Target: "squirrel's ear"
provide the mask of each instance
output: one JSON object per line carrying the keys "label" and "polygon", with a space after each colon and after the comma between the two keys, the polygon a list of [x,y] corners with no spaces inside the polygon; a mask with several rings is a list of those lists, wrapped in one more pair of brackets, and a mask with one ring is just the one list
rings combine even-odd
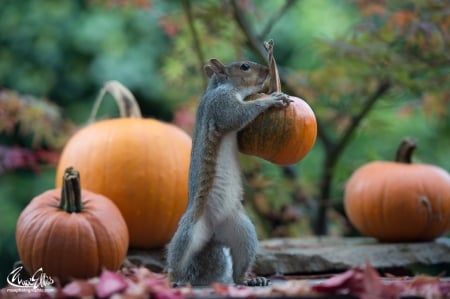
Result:
{"label": "squirrel's ear", "polygon": [[212,68],[210,65],[205,65],[204,67],[204,71],[208,78],[211,78],[214,73],[213,69]]}
{"label": "squirrel's ear", "polygon": [[221,75],[225,75],[225,67],[219,60],[212,58],[214,59],[210,59],[209,64],[204,67],[205,72],[209,78],[210,77],[214,74],[214,73],[220,76]]}

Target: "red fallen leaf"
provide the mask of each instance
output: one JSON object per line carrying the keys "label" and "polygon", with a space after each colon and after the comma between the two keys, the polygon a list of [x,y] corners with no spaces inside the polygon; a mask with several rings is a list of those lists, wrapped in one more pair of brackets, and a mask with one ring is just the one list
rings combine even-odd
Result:
{"label": "red fallen leaf", "polygon": [[318,284],[312,286],[312,290],[323,293],[334,293],[339,291],[343,291],[353,289],[357,289],[362,288],[362,276],[361,269],[357,268],[354,268],[342,273],[334,276]]}
{"label": "red fallen leaf", "polygon": [[383,284],[380,276],[376,270],[367,262],[364,269],[357,267],[335,276],[322,283],[313,286],[312,289],[315,291],[324,293],[351,294],[363,299],[382,298],[386,299],[395,298],[399,298],[403,288],[402,286],[393,284]]}
{"label": "red fallen leaf", "polygon": [[124,291],[128,287],[128,283],[124,277],[120,274],[106,270],[103,270],[98,282],[95,287],[96,291],[96,295],[101,298],[105,298],[117,293]]}
{"label": "red fallen leaf", "polygon": [[144,279],[144,283],[150,292],[151,291],[156,291],[162,289],[169,289],[170,287],[169,283],[168,283],[167,279],[151,277]]}
{"label": "red fallen leaf", "polygon": [[403,288],[402,295],[407,296],[413,295],[414,296],[422,296],[426,298],[450,298],[450,281],[447,280],[443,281],[438,277],[434,277],[422,275],[417,275],[412,280],[408,281],[395,282],[394,284],[399,287]]}
{"label": "red fallen leaf", "polygon": [[153,299],[184,299],[186,298],[182,295],[181,291],[172,289],[161,289],[157,291],[151,293],[152,296],[150,297]]}
{"label": "red fallen leaf", "polygon": [[93,297],[95,294],[95,289],[94,285],[85,280],[74,280],[65,286],[62,290],[62,292],[64,296],[73,297]]}
{"label": "red fallen leaf", "polygon": [[124,293],[120,294],[121,298],[148,298],[148,294],[146,289],[144,285],[140,283],[135,283],[131,281],[128,281],[128,286]]}
{"label": "red fallen leaf", "polygon": [[285,282],[287,283],[281,284],[277,284],[272,287],[271,294],[279,294],[283,296],[299,296],[311,294],[311,287],[307,280],[289,280]]}
{"label": "red fallen leaf", "polygon": [[439,284],[440,293],[444,296],[450,296],[450,281],[444,281]]}
{"label": "red fallen leaf", "polygon": [[250,297],[255,294],[254,293],[252,288],[244,286],[235,286],[227,285],[219,283],[214,283],[212,286],[213,290],[215,294],[220,295],[231,297],[236,297],[243,298]]}
{"label": "red fallen leaf", "polygon": [[351,291],[352,294],[359,295],[363,298],[379,298],[390,299],[390,298],[394,299],[399,297],[401,289],[402,287],[391,284],[383,284],[380,276],[376,270],[367,262],[363,274],[363,284],[364,288],[362,293],[358,294]]}

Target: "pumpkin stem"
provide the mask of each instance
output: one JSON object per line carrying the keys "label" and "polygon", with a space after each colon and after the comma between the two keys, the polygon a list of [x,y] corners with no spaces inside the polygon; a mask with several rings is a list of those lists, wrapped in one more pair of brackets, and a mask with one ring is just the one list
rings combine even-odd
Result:
{"label": "pumpkin stem", "polygon": [[277,66],[275,59],[273,55],[273,50],[274,44],[273,40],[269,40],[264,42],[264,46],[268,54],[269,71],[270,77],[269,90],[269,94],[273,92],[281,92],[281,84],[278,71]]}
{"label": "pumpkin stem", "polygon": [[106,93],[110,93],[115,100],[120,112],[120,117],[125,118],[125,117],[132,118],[142,118],[142,115],[136,100],[134,96],[129,89],[119,82],[114,80],[110,81],[107,81],[104,85],[95,101],[91,114],[88,120],[88,123],[94,122],[98,112],[99,107]]}
{"label": "pumpkin stem", "polygon": [[81,199],[81,192],[80,177],[79,172],[72,167],[68,167],[65,171],[63,176],[63,180],[61,194],[61,199],[60,203],[59,208],[64,210],[69,213],[77,213],[82,211],[83,207]]}
{"label": "pumpkin stem", "polygon": [[397,150],[396,155],[396,162],[398,162],[410,164],[412,163],[412,154],[416,147],[416,141],[411,138],[407,138],[403,139]]}

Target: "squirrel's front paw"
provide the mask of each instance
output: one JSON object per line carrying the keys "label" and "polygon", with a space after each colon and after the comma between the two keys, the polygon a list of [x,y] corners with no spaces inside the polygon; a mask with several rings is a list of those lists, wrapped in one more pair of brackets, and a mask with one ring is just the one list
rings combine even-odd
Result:
{"label": "squirrel's front paw", "polygon": [[258,286],[269,286],[271,283],[270,279],[263,277],[254,277],[250,279],[244,280],[243,284],[247,286],[255,287]]}
{"label": "squirrel's front paw", "polygon": [[270,95],[276,100],[276,101],[274,105],[275,107],[279,107],[281,108],[286,107],[291,103],[289,102],[293,102],[293,100],[291,100],[287,94],[279,92],[275,92]]}

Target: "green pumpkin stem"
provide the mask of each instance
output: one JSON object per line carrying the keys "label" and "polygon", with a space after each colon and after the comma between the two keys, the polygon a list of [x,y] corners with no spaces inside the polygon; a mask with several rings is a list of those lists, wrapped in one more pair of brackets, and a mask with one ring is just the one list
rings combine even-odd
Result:
{"label": "green pumpkin stem", "polygon": [[398,148],[396,154],[396,162],[398,162],[410,164],[412,163],[412,155],[416,147],[416,141],[411,138],[405,138],[401,143]]}
{"label": "green pumpkin stem", "polygon": [[61,198],[59,208],[64,210],[69,213],[77,213],[82,211],[83,207],[81,199],[81,192],[80,177],[79,172],[72,167],[68,167],[65,171],[63,176],[63,180],[61,194]]}

